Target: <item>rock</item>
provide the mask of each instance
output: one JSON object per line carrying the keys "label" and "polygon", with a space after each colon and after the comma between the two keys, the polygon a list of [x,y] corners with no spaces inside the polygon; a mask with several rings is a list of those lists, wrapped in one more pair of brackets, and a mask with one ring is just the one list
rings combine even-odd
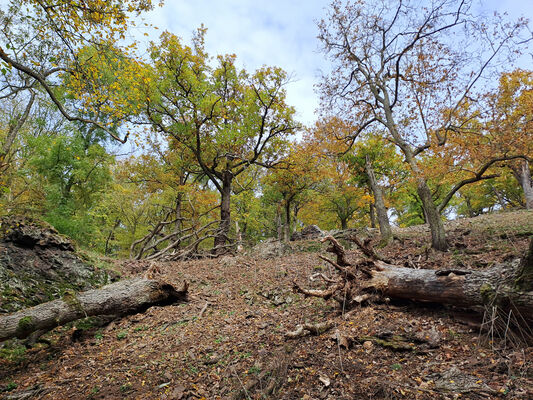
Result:
{"label": "rock", "polygon": [[431,348],[435,348],[439,347],[441,340],[442,342],[442,337],[439,331],[433,326],[430,330],[426,330],[415,333],[415,337],[418,341],[427,343],[430,349]]}
{"label": "rock", "polygon": [[314,225],[309,225],[304,228],[299,232],[294,233],[289,240],[294,241],[314,239],[320,238],[324,236],[324,233],[318,226]]}
{"label": "rock", "polygon": [[21,216],[5,217],[0,220],[0,234],[2,241],[15,244],[17,246],[25,248],[33,248],[37,247],[44,248],[56,248],[62,250],[74,251],[74,247],[71,241],[61,235],[51,226],[44,222]]}
{"label": "rock", "polygon": [[55,229],[45,223],[24,217],[5,217],[0,220],[0,312],[5,313],[13,312],[28,307],[59,298],[68,290],[81,291],[87,290],[111,282],[106,271],[96,269],[77,255],[72,242],[58,233]]}
{"label": "rock", "polygon": [[372,342],[367,340],[363,344],[363,348],[368,351],[371,351],[372,350],[374,346]]}
{"label": "rock", "polygon": [[266,259],[278,257],[291,253],[293,250],[290,244],[277,240],[270,239],[255,245],[251,251],[251,255],[258,258]]}
{"label": "rock", "polygon": [[442,373],[435,373],[427,376],[433,380],[437,391],[463,393],[484,391],[492,394],[493,390],[481,380],[477,377],[464,373],[456,366],[451,366],[451,368]]}

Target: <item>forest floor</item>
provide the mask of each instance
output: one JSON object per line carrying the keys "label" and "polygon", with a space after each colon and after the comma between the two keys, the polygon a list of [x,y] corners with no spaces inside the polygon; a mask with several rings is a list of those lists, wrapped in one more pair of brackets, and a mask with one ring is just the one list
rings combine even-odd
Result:
{"label": "forest floor", "polygon": [[[316,241],[296,244],[293,254],[269,259],[256,259],[253,255],[159,264],[163,279],[178,283],[184,280],[190,282],[188,303],[149,308],[146,312],[115,320],[102,328],[88,323],[59,328],[45,336],[51,344],[40,344],[30,350],[0,349],[0,398],[13,399],[394,399],[533,399],[533,349],[520,340],[529,333],[525,326],[516,331],[506,329],[508,316],[488,313],[476,315],[457,309],[431,304],[417,304],[406,301],[368,305],[346,312],[339,311],[333,300],[307,298],[292,291],[293,279],[306,287],[320,287],[321,283],[308,279],[317,271],[329,276],[333,271],[317,256],[327,248]],[[428,248],[429,232],[424,226],[396,230],[397,240],[381,252],[397,264],[420,268],[456,267],[478,269],[519,257],[525,253],[529,235],[533,234],[533,212],[517,211],[449,222],[446,229],[451,248],[447,253],[434,252]],[[287,338],[285,334],[305,322],[318,323],[333,320],[333,328],[319,335]],[[365,340],[366,337],[429,337],[429,347],[412,343],[397,350],[387,346],[388,341]],[[123,276],[139,275],[147,267],[147,263],[126,261],[121,264]],[[349,258],[363,257],[358,250],[349,250]]]}

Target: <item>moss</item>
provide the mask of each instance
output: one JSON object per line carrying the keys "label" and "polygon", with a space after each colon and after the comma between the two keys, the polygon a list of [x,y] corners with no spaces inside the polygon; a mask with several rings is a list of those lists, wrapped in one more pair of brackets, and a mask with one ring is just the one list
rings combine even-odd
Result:
{"label": "moss", "polygon": [[496,292],[495,291],[489,283],[484,283],[480,288],[480,293],[484,304],[492,303],[496,296]]}
{"label": "moss", "polygon": [[67,289],[64,293],[62,297],[62,300],[74,310],[77,311],[82,312],[84,311],[82,306],[74,291],[73,290],[69,290]]}
{"label": "moss", "polygon": [[24,361],[26,357],[26,347],[21,344],[16,340],[12,340],[10,341],[6,341],[0,349],[0,359],[10,362],[17,363]]}
{"label": "moss", "polygon": [[34,330],[35,325],[34,324],[33,319],[30,315],[25,317],[21,318],[18,323],[16,331],[17,336],[21,336],[23,337]]}

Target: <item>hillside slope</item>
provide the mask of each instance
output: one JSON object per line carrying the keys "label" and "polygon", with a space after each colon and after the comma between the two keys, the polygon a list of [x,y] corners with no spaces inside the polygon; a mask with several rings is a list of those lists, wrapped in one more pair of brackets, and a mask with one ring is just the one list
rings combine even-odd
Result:
{"label": "hillside slope", "polygon": [[[329,276],[332,272],[316,253],[296,251],[292,254],[267,260],[247,256],[158,264],[164,278],[190,281],[190,303],[151,308],[146,312],[121,319],[99,329],[87,321],[76,328],[63,327],[46,335],[51,345],[43,344],[24,352],[12,342],[0,349],[0,397],[52,399],[240,399],[475,399],[498,398],[529,399],[533,394],[533,348],[523,343],[528,329],[506,330],[508,317],[489,313],[478,317],[467,312],[435,305],[392,302],[358,308],[346,313],[338,310],[333,301],[304,297],[291,291],[293,279],[309,287],[322,287],[321,281],[309,279],[316,272]],[[448,253],[436,253],[427,246],[429,235],[425,226],[396,230],[397,241],[382,251],[397,264],[417,268],[459,267],[478,269],[519,257],[525,252],[529,235],[533,235],[533,212],[518,211],[449,222],[447,228],[451,247]],[[286,334],[304,322],[321,323],[330,320],[333,327],[322,334],[287,339]],[[121,265],[123,275],[135,275],[148,268],[148,263],[125,261]],[[317,241],[295,245],[296,249],[317,249]],[[348,253],[352,260],[363,255],[354,250]]]}

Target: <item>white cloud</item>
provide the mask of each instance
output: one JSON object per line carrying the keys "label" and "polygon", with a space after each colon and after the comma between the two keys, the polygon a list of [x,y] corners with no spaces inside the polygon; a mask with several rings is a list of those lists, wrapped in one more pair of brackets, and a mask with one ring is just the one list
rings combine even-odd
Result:
{"label": "white cloud", "polygon": [[160,29],[156,31],[150,31],[149,39],[155,41],[162,30],[168,30],[189,42],[193,31],[203,24],[208,28],[206,43],[207,50],[212,55],[231,53],[237,55],[238,63],[250,72],[264,65],[279,66],[292,76],[292,81],[287,88],[289,104],[296,107],[299,121],[310,125],[315,119],[314,112],[318,105],[318,98],[313,89],[318,77],[318,70],[325,64],[323,56],[316,51],[318,46],[316,21],[322,17],[329,0],[291,1],[276,0],[261,2],[246,0],[198,0],[191,2],[180,0],[167,0],[163,8],[156,9],[145,17],[146,21]]}
{"label": "white cloud", "polygon": [[[158,31],[151,31],[149,39],[156,42],[161,30],[169,30],[189,43],[193,31],[203,24],[208,28],[206,47],[211,55],[230,53],[237,55],[238,63],[250,72],[264,65],[280,66],[294,78],[287,88],[289,104],[295,106],[300,121],[310,126],[316,118],[314,112],[318,105],[318,96],[314,90],[314,85],[319,82],[320,70],[327,70],[328,64],[323,55],[318,52],[319,42],[316,37],[318,32],[316,21],[324,17],[331,0],[272,0],[268,1],[246,0],[166,0],[163,8],[158,8],[146,16],[146,21],[160,28]],[[524,7],[522,2],[517,0],[478,0],[473,2],[476,12],[483,11],[490,15],[495,10],[501,13],[507,12],[510,18],[517,18],[525,13],[530,18],[533,9]]]}

